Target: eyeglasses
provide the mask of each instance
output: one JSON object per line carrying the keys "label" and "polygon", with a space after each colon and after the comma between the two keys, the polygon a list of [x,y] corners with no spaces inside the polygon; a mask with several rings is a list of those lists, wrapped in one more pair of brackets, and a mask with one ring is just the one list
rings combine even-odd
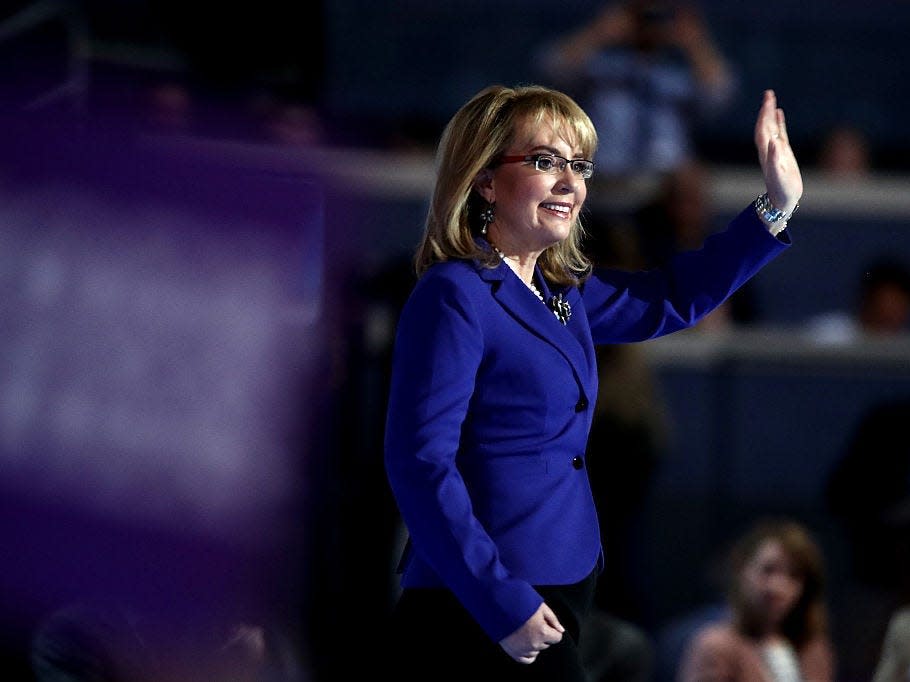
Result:
{"label": "eyeglasses", "polygon": [[533,163],[536,170],[548,174],[563,173],[568,164],[573,173],[584,179],[592,177],[595,165],[593,161],[582,159],[569,159],[553,154],[542,153],[524,156],[520,155],[508,155],[499,157],[498,163]]}

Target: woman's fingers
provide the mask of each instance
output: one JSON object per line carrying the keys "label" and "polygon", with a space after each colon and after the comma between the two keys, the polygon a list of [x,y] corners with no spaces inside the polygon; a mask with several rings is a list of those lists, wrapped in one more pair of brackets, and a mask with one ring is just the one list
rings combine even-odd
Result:
{"label": "woman's fingers", "polygon": [[754,138],[761,165],[765,167],[769,141],[779,134],[780,129],[778,111],[776,104],[776,97],[773,90],[766,90],[764,96],[755,125]]}
{"label": "woman's fingers", "polygon": [[777,107],[776,111],[777,125],[777,132],[780,139],[785,143],[789,144],[789,140],[786,126],[785,115],[783,109]]}
{"label": "woman's fingers", "polygon": [[566,630],[559,621],[558,617],[556,615],[548,605],[544,604],[543,606],[542,613],[546,624],[557,631],[560,635],[558,639],[561,639],[561,634]]}

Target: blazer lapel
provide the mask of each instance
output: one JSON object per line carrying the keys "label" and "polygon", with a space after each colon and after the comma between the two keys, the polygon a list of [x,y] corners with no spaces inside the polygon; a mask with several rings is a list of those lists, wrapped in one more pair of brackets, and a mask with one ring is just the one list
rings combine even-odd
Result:
{"label": "blazer lapel", "polygon": [[[588,358],[584,348],[591,344],[584,339],[585,326],[580,319],[583,315],[581,298],[576,288],[572,288],[564,294],[572,307],[574,319],[570,318],[567,326],[559,322],[550,308],[539,301],[523,282],[509,268],[504,262],[492,269],[477,265],[481,278],[491,283],[493,296],[516,320],[540,338],[555,347],[569,362],[582,386],[587,386],[591,375],[593,358]],[[546,301],[552,295],[545,284],[542,291]]]}

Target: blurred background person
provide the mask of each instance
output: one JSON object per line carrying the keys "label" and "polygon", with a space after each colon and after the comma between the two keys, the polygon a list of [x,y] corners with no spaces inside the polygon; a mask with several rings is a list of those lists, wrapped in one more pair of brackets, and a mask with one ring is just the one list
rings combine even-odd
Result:
{"label": "blurred background person", "polygon": [[832,127],[822,138],[818,161],[819,170],[826,175],[826,179],[845,180],[851,180],[866,177],[872,169],[871,150],[867,135],[857,126],[847,123],[843,123]]}
{"label": "blurred background person", "polygon": [[864,274],[860,287],[860,305],[858,318],[861,328],[868,333],[877,334],[899,334],[907,331],[910,320],[910,269],[903,263],[896,260],[880,260],[870,266]]}
{"label": "blurred background person", "polygon": [[[718,229],[714,221],[715,211],[712,202],[712,175],[707,165],[701,159],[689,158],[672,170],[658,174],[654,188],[650,190],[626,212],[619,213],[596,203],[590,208],[586,228],[586,248],[593,260],[607,267],[630,270],[660,267],[677,251],[698,249],[709,235]],[[699,331],[720,332],[737,326],[759,323],[761,311],[754,284],[751,280],[697,324]]]}
{"label": "blurred background person", "polygon": [[609,176],[640,172],[647,173],[671,170],[694,156],[693,128],[696,123],[724,111],[733,98],[736,88],[732,69],[715,44],[700,14],[693,4],[650,0],[608,3],[594,19],[556,43],[542,55],[542,72],[557,86],[572,92],[589,112],[601,137],[610,141],[599,148],[596,158],[599,173]]}
{"label": "blurred background person", "polygon": [[[637,211],[635,217],[636,231],[639,237],[642,261],[641,268],[657,267],[666,262],[675,250],[700,249],[705,239],[716,229],[712,222],[714,213],[711,204],[711,176],[706,164],[692,157],[663,175],[654,196]],[[748,283],[698,323],[697,328],[702,331],[720,331],[739,325],[755,323],[760,315],[753,283]]]}
{"label": "blurred background person", "polygon": [[871,682],[904,682],[910,678],[910,605],[897,610],[889,621],[884,645]]}
{"label": "blurred background person", "polygon": [[655,195],[637,212],[636,219],[646,268],[664,262],[677,248],[690,249],[700,248],[706,236],[710,233],[712,213],[710,209],[710,175],[706,165],[694,159],[690,159],[663,175]]}
{"label": "blurred background person", "polygon": [[801,680],[821,682],[835,680],[835,654],[828,634],[827,609],[824,599],[824,559],[819,546],[806,528],[797,521],[783,520],[761,520],[738,540],[729,556],[728,617],[722,621],[705,625],[696,631],[685,650],[679,669],[679,682],[789,682]]}
{"label": "blurred background person", "polygon": [[814,340],[825,343],[847,343],[866,337],[890,337],[906,333],[910,328],[910,268],[903,262],[888,255],[883,255],[864,267],[859,283],[856,300],[852,309],[829,311],[810,318],[806,331]]}
{"label": "blurred background person", "polygon": [[828,474],[825,484],[825,501],[835,527],[842,535],[845,547],[847,589],[843,590],[845,605],[841,608],[851,615],[842,624],[845,633],[842,637],[851,644],[850,659],[843,661],[853,678],[867,679],[882,651],[882,642],[894,637],[885,633],[890,615],[910,601],[910,453],[905,440],[906,426],[910,421],[910,397],[883,400],[864,411],[856,423],[841,455]]}
{"label": "blurred background person", "polygon": [[595,601],[603,610],[633,621],[641,621],[643,608],[640,602],[643,588],[638,582],[636,564],[643,511],[669,437],[669,416],[651,367],[639,345],[613,344],[597,347],[598,393],[587,449],[590,456],[589,475],[594,496],[600,514],[602,543],[610,555],[598,583]]}
{"label": "blurred background person", "polygon": [[865,583],[890,592],[896,601],[905,596],[910,597],[910,456],[904,436],[910,417],[910,398],[884,400],[864,412],[855,426],[842,455],[835,463],[827,478],[825,491],[827,505],[833,516],[843,527],[850,546],[856,575]]}
{"label": "blurred background person", "polygon": [[595,606],[589,611],[584,628],[585,635],[579,643],[579,653],[589,682],[650,682],[654,679],[656,659],[653,643],[644,629],[631,622],[618,618]]}

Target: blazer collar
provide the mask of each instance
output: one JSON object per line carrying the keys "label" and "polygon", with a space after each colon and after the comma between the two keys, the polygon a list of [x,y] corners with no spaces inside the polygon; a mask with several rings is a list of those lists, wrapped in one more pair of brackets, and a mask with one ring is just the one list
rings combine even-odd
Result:
{"label": "blazer collar", "polygon": [[[503,261],[496,268],[488,268],[479,263],[474,263],[482,279],[492,284],[492,295],[517,321],[539,337],[556,348],[569,362],[581,384],[585,387],[592,370],[593,357],[589,358],[584,349],[590,345],[589,334],[583,321],[582,301],[577,286],[559,290],[572,307],[573,314],[566,325],[562,324],[547,305],[543,304]],[[551,291],[536,266],[537,281],[542,283],[541,292],[546,302],[557,291]]]}

